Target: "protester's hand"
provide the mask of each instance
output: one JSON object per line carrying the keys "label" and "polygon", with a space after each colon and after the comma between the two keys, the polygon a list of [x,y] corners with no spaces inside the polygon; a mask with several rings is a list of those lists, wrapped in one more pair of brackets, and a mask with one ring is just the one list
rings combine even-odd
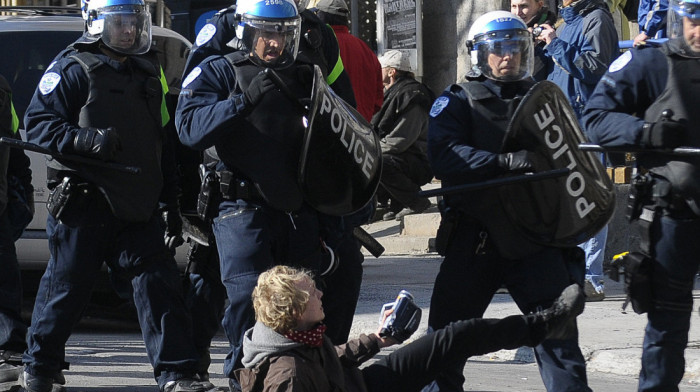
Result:
{"label": "protester's hand", "polygon": [[525,172],[534,170],[534,165],[531,159],[530,159],[528,151],[524,150],[520,150],[520,151],[498,154],[498,165],[502,168],[508,171],[513,172]]}
{"label": "protester's hand", "polygon": [[686,127],[678,122],[669,120],[663,120],[653,123],[645,123],[642,129],[642,138],[641,142],[643,146],[653,148],[666,148],[671,149],[682,145],[686,132]]}
{"label": "protester's hand", "polygon": [[247,107],[251,108],[257,105],[262,99],[265,94],[275,88],[274,83],[264,71],[262,71],[253,78],[250,84],[244,93],[244,102]]}
{"label": "protester's hand", "polygon": [[536,38],[538,40],[547,43],[545,44],[549,44],[553,39],[557,37],[555,29],[550,25],[548,24],[541,24],[541,25],[536,26],[541,28],[541,32],[540,33]]}
{"label": "protester's hand", "polygon": [[633,42],[633,46],[635,47],[640,45],[644,45],[646,43],[645,41],[649,39],[649,37],[645,32],[641,32],[634,38]]}
{"label": "protester's hand", "polygon": [[79,129],[75,135],[73,143],[75,152],[79,154],[97,157],[101,160],[106,161],[112,160],[121,149],[121,143],[117,131],[111,127],[104,129],[88,127]]}

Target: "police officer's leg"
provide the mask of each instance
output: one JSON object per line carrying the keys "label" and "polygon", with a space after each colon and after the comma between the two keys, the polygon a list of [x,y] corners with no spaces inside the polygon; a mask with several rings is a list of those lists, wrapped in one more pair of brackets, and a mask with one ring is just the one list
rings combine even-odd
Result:
{"label": "police officer's leg", "polygon": [[31,325],[27,337],[28,348],[23,357],[26,372],[36,377],[62,379],[61,371],[69,366],[65,361],[65,344],[88,302],[96,279],[102,265],[114,248],[113,240],[115,236],[115,220],[105,200],[98,191],[85,193],[85,200],[70,202],[65,208],[60,221],[49,215],[47,222],[48,243],[51,256],[39,286],[33,311]]}
{"label": "police officer's leg", "polygon": [[[501,277],[492,251],[476,254],[481,241],[480,234],[482,230],[473,222],[466,219],[460,219],[455,228],[453,238],[448,245],[445,257],[436,278],[431,299],[430,312],[428,323],[429,329],[435,331],[454,321],[481,317],[488,306],[501,283]],[[459,361],[444,371],[436,378],[436,382],[426,387],[425,391],[439,391],[443,392],[462,391],[464,382],[463,371],[465,361]]]}
{"label": "police officer's leg", "polygon": [[116,273],[122,271],[132,277],[131,282],[133,290],[133,295],[141,329],[149,359],[154,369],[154,376],[161,390],[169,381],[193,377],[198,360],[192,340],[191,320],[185,306],[181,282],[174,258],[165,246],[158,216],[154,215],[148,223],[122,223],[115,245],[120,254],[109,262]]}
{"label": "police officer's leg", "polygon": [[210,349],[211,341],[221,326],[226,295],[226,291],[221,281],[218,252],[215,243],[212,238],[211,246],[204,246],[195,242],[191,246],[188,255],[188,283],[186,299],[187,307],[190,311],[193,322],[193,335],[195,347],[199,356],[200,360],[197,372],[201,379],[208,379],[208,369],[211,363]]}
{"label": "police officer's leg", "polygon": [[[504,267],[507,289],[523,313],[530,313],[549,308],[565,287],[573,283],[582,284],[585,270],[584,266],[583,253],[579,248],[566,249],[547,248],[540,252]],[[566,339],[546,340],[535,348],[535,355],[544,384],[548,391],[588,391],[585,365],[585,361],[578,345],[578,332],[574,318],[568,328]]]}
{"label": "police officer's leg", "polygon": [[0,334],[0,351],[8,350],[17,353],[22,353],[26,348],[26,334],[27,328],[21,318],[22,287],[20,274],[14,242],[12,236],[7,210],[0,214]]}
{"label": "police officer's leg", "polygon": [[651,233],[654,254],[651,274],[653,302],[651,309],[648,313],[648,323],[645,331],[644,346],[642,357],[642,368],[639,381],[639,391],[677,391],[684,372],[684,350],[687,345],[692,305],[692,292],[695,274],[700,263],[700,244],[697,240],[697,233],[700,233],[700,219],[674,219],[664,216],[654,220]]}
{"label": "police officer's leg", "polygon": [[219,216],[213,220],[213,228],[217,243],[220,262],[221,278],[227,293],[229,304],[225,311],[222,323],[230,344],[230,350],[224,362],[224,375],[233,380],[233,371],[240,366],[242,355],[242,340],[244,332],[254,325],[254,314],[251,296],[259,275],[274,264],[273,251],[276,227],[290,224],[289,218],[280,212],[268,211],[269,208],[239,200],[222,202],[219,208]]}

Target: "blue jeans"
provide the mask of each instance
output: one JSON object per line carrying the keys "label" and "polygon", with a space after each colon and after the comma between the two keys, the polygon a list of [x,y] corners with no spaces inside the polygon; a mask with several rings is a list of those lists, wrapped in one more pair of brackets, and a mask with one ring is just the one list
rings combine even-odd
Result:
{"label": "blue jeans", "polygon": [[26,337],[27,327],[21,318],[22,286],[18,262],[7,210],[6,208],[0,216],[0,350],[9,350],[21,353],[26,349]]}
{"label": "blue jeans", "polygon": [[69,366],[65,361],[65,344],[89,301],[91,292],[102,266],[106,262],[113,272],[130,281],[137,313],[149,360],[154,368],[154,376],[161,390],[168,381],[194,376],[198,359],[192,343],[191,320],[185,308],[179,274],[174,260],[165,247],[159,218],[156,214],[146,223],[133,223],[122,221],[115,217],[103,196],[94,188],[77,200],[67,205],[59,221],[49,214],[47,221],[47,231],[51,256],[39,286],[27,340],[28,348],[23,357],[28,372],[37,376],[52,377]]}
{"label": "blue jeans", "polygon": [[220,204],[218,217],[214,219],[213,228],[219,253],[221,277],[227,293],[229,304],[224,313],[223,326],[230,344],[230,350],[224,362],[224,375],[234,379],[233,371],[241,367],[242,351],[242,339],[245,331],[253,326],[255,321],[251,295],[260,274],[271,267],[280,264],[302,267],[312,270],[318,270],[320,246],[320,238],[317,213],[307,206],[290,214],[272,208],[263,203],[254,203],[242,200],[225,201]]}
{"label": "blue jeans", "polygon": [[[498,289],[505,284],[518,307],[525,314],[548,308],[564,289],[573,282],[583,284],[584,268],[579,249],[545,248],[537,253],[519,260],[508,260],[500,257],[492,242],[487,242],[484,254],[475,254],[480,240],[481,227],[477,222],[460,218],[435,282],[430,308],[429,325],[433,330],[437,330],[454,321],[481,317]],[[578,330],[572,325],[570,338],[559,340],[547,340],[535,347],[535,355],[544,384],[548,391],[588,391],[585,367],[585,361],[578,345]],[[464,361],[444,371],[429,390],[451,391],[462,391]]]}
{"label": "blue jeans", "polygon": [[608,230],[608,225],[607,225],[587,241],[578,246],[584,250],[586,257],[586,272],[585,279],[591,282],[598,292],[603,292],[603,285],[602,281],[603,275],[603,266]]}
{"label": "blue jeans", "polygon": [[655,217],[650,232],[650,239],[653,263],[651,276],[652,284],[653,305],[648,314],[648,323],[645,330],[642,359],[642,367],[639,379],[639,391],[678,391],[678,385],[682,379],[685,367],[684,352],[687,345],[693,301],[692,292],[696,273],[700,264],[700,241],[696,238],[700,230],[700,219],[674,219],[667,216]]}

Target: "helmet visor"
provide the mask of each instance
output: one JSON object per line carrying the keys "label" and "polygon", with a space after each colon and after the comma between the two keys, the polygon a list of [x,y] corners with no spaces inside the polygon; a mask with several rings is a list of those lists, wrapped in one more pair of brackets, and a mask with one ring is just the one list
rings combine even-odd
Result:
{"label": "helmet visor", "polygon": [[275,20],[246,19],[244,15],[243,21],[244,25],[243,40],[246,47],[250,52],[250,56],[253,61],[259,65],[271,68],[283,68],[289,66],[294,62],[298,50],[300,26],[300,18],[296,17],[287,19]]}
{"label": "helmet visor", "polygon": [[101,38],[105,45],[117,52],[129,55],[142,54],[146,53],[149,49],[151,45],[151,21],[150,14],[143,7],[139,6],[127,5],[129,6],[120,6],[106,7],[98,12],[97,18],[96,22],[101,20],[103,24],[103,30]]}
{"label": "helmet visor", "polygon": [[506,32],[502,31],[485,34],[475,38],[474,46],[477,56],[477,65],[481,73],[488,78],[501,81],[515,81],[524,79],[532,75],[533,65],[533,41],[528,30],[515,30]]}

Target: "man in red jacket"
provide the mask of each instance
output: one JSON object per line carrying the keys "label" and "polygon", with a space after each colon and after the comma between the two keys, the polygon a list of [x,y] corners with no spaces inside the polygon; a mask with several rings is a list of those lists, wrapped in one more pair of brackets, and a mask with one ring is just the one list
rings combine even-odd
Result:
{"label": "man in red jacket", "polygon": [[329,24],[333,29],[336,35],[344,67],[349,76],[357,104],[357,110],[367,121],[371,121],[372,116],[381,108],[383,100],[383,89],[381,67],[376,55],[362,40],[350,34],[348,27],[348,18],[349,10],[344,0],[320,0],[316,6],[316,14],[323,22]]}

